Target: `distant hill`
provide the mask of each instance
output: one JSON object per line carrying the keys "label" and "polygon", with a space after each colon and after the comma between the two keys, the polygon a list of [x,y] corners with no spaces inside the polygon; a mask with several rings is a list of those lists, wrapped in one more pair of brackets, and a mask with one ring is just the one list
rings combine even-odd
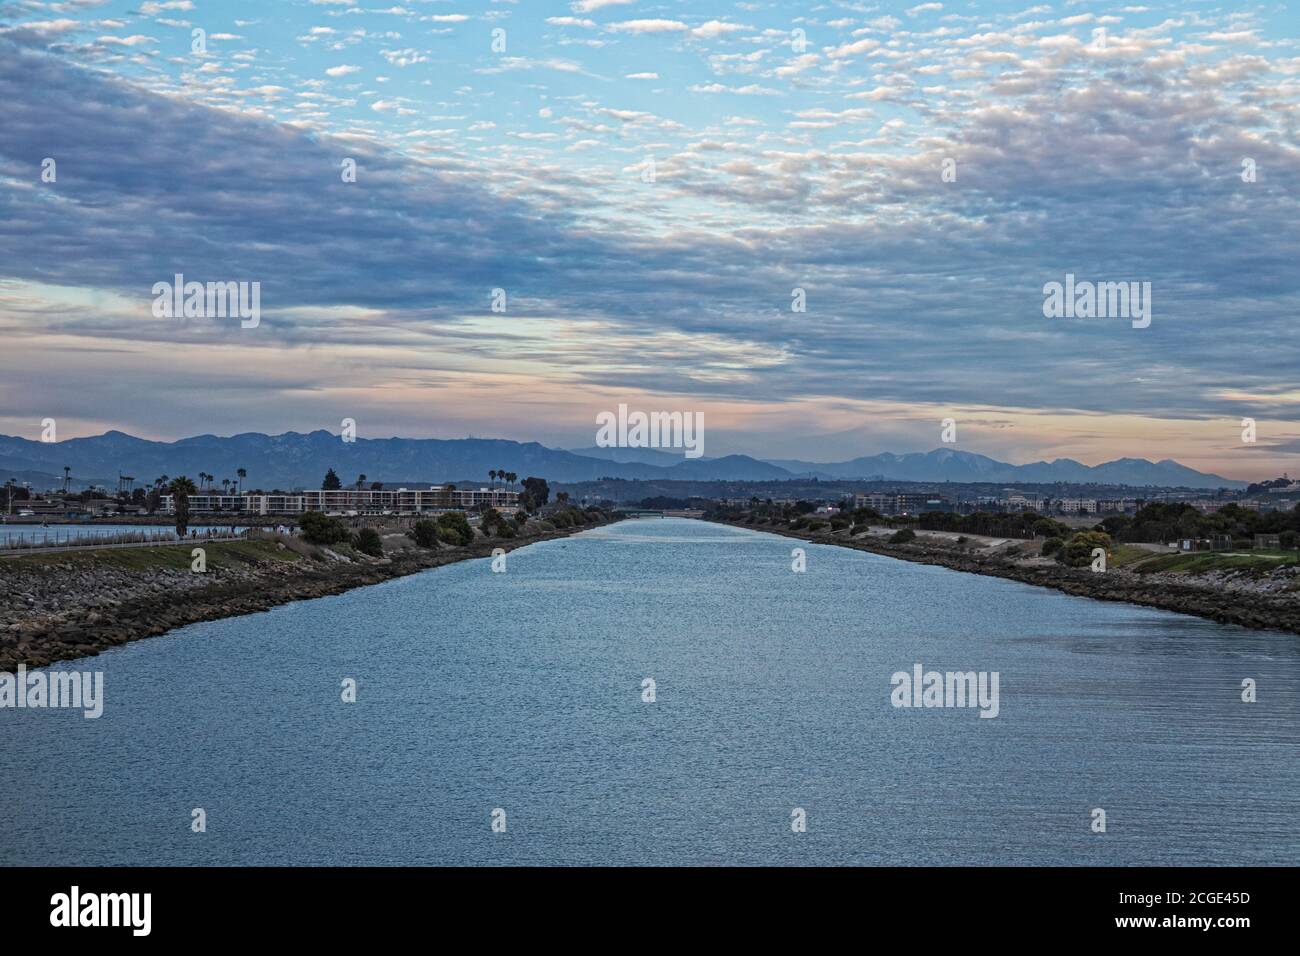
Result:
{"label": "distant hill", "polygon": [[773,460],[769,462],[798,476],[832,479],[850,478],[919,481],[1038,483],[1062,482],[1198,488],[1245,488],[1247,483],[1197,471],[1168,459],[1157,462],[1142,459],[1124,458],[1090,467],[1069,458],[1015,465],[974,453],[949,449],[936,449],[927,453],[894,454],[888,453],[836,463],[817,463],[795,460]]}
{"label": "distant hill", "polygon": [[614,462],[647,464],[662,467],[671,467],[686,460],[682,450],[666,451],[652,448],[593,447],[578,449],[571,449],[572,453],[584,457]]}
{"label": "distant hill", "polygon": [[745,455],[691,459],[656,449],[581,449],[581,453],[500,439],[361,439],[346,444],[338,436],[320,429],[311,433],[202,435],[171,442],[148,441],[117,431],[53,444],[0,435],[0,481],[22,475],[50,476],[49,482],[32,481],[38,488],[60,484],[64,465],[71,466],[74,488],[90,480],[113,487],[119,472],[135,476],[137,486],[147,486],[160,475],[197,477],[199,471],[234,480],[239,467],[248,469],[244,488],[318,488],[327,469],[333,468],[346,485],[361,474],[394,488],[397,476],[422,476],[421,481],[487,482],[489,469],[543,477],[554,482],[582,482],[609,478],[694,481],[764,481],[796,478],[974,482],[1063,482],[1199,488],[1244,487],[1246,483],[1196,471],[1170,460],[1121,459],[1091,467],[1069,459],[1014,465],[969,452],[946,449],[900,455],[888,453],[836,463],[817,463],[795,460],[764,461]]}

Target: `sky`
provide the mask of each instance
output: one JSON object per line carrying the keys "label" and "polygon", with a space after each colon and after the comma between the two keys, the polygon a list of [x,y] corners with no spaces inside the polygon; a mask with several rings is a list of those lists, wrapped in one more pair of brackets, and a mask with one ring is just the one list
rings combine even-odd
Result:
{"label": "sky", "polygon": [[[338,0],[0,1],[0,432],[35,439],[51,417],[61,440],[116,429],[149,438],[356,427],[358,437],[502,437],[576,449],[594,444],[597,414],[618,408],[703,413],[707,454],[831,461],[940,447],[943,419],[956,422],[956,447],[1007,460],[1165,458],[1238,479],[1300,471],[1300,143],[1300,11],[1286,3],[766,2],[409,0],[389,7]],[[179,273],[189,281],[260,282],[261,322],[156,316],[153,287]],[[1045,285],[1077,281],[1150,283],[1151,321],[1044,315]]]}

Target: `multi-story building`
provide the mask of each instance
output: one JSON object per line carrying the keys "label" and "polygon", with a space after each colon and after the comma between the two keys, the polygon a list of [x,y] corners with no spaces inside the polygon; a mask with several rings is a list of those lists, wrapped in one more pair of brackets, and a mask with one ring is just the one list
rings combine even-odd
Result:
{"label": "multi-story building", "polygon": [[1038,498],[1031,498],[1021,495],[1012,495],[1004,500],[1004,509],[1009,512],[1016,512],[1029,510],[1038,511],[1043,511],[1046,506],[1046,502]]}
{"label": "multi-story building", "polygon": [[872,508],[882,515],[898,515],[937,511],[953,511],[953,501],[942,496],[921,494],[900,494],[868,493],[854,495],[854,508]]}
{"label": "multi-story building", "polygon": [[[491,506],[503,511],[512,511],[518,508],[521,492],[498,488],[458,489],[448,485],[436,485],[421,489],[367,490],[347,489],[299,491],[286,494],[257,494],[229,495],[195,494],[188,497],[189,508],[192,513],[226,513],[250,515],[300,514],[307,511],[319,511],[327,513],[390,514],[413,514],[454,510],[471,510],[484,506]],[[162,499],[163,511],[174,513],[174,497],[166,494]]]}

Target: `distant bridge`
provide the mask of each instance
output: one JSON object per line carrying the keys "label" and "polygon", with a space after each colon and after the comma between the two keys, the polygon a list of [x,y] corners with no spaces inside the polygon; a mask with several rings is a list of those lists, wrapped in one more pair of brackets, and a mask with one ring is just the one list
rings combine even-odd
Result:
{"label": "distant bridge", "polygon": [[618,513],[628,518],[667,518],[671,517],[700,518],[704,514],[703,510],[693,509],[629,509],[618,509]]}

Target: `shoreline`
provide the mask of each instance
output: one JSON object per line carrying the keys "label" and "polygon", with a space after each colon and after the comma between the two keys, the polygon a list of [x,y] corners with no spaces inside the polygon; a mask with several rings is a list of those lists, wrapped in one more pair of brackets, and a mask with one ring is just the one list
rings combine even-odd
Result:
{"label": "shoreline", "polygon": [[1024,565],[998,558],[961,553],[924,542],[895,545],[867,534],[845,539],[833,533],[823,534],[710,518],[714,523],[748,530],[771,533],[811,543],[843,547],[915,563],[945,567],[955,571],[998,577],[1081,597],[1132,604],[1200,617],[1223,624],[1300,634],[1300,592],[1292,591],[1290,599],[1254,592],[1237,591],[1181,580],[1176,573],[1156,572],[1143,575],[1115,568],[1103,573],[1057,565]]}
{"label": "shoreline", "polygon": [[[275,549],[286,555],[293,552],[273,541],[220,542],[210,547],[209,561],[231,561],[230,567],[213,568],[211,582],[187,570],[156,568],[137,584],[141,594],[114,599],[115,578],[141,578],[139,571],[121,571],[106,566],[106,559],[83,561],[82,576],[96,579],[100,586],[92,601],[63,612],[51,612],[0,627],[0,672],[14,672],[20,663],[30,669],[48,666],[54,662],[92,657],[105,650],[166,633],[191,624],[257,613],[282,605],[329,596],[459,562],[490,557],[496,547],[509,551],[615,523],[615,518],[513,538],[485,538],[464,546],[429,550],[410,547],[375,560],[322,563],[305,556],[276,557]],[[162,557],[190,566],[190,543],[131,549],[136,551],[173,552]],[[54,571],[77,570],[74,564],[52,561]],[[0,582],[5,568],[22,558],[0,564]],[[93,559],[98,552],[82,552],[79,557]],[[250,544],[265,553],[260,557]],[[109,554],[128,554],[126,549]]]}

